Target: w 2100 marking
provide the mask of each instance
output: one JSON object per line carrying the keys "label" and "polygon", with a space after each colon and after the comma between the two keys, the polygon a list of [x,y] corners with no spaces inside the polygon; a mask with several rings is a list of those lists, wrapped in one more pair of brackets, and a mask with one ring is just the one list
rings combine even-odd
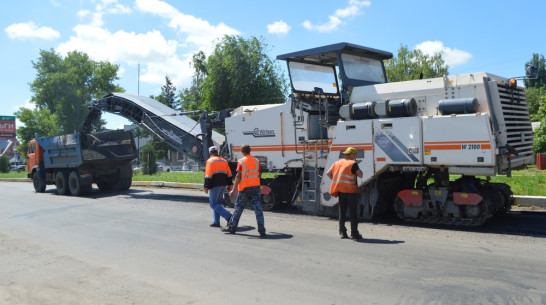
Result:
{"label": "w 2100 marking", "polygon": [[468,150],[481,149],[481,144],[462,144],[461,147],[462,150]]}

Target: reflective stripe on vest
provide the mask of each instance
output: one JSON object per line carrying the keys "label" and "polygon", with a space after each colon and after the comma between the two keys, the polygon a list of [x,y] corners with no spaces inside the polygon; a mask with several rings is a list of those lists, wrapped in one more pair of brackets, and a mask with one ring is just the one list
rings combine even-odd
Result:
{"label": "reflective stripe on vest", "polygon": [[209,158],[206,163],[205,174],[205,178],[211,178],[215,174],[226,174],[229,178],[231,175],[231,171],[229,167],[228,162],[224,159],[218,156],[214,156],[214,157]]}
{"label": "reflective stripe on vest", "polygon": [[332,182],[329,193],[333,196],[337,196],[339,192],[346,193],[359,193],[357,182],[357,178],[356,174],[351,174],[351,169],[355,162],[354,160],[341,159],[333,164],[332,169]]}
{"label": "reflective stripe on vest", "polygon": [[238,185],[238,191],[242,191],[247,187],[256,186],[260,186],[260,173],[259,160],[255,158],[248,154],[247,156],[239,160],[242,169],[241,174],[241,179]]}

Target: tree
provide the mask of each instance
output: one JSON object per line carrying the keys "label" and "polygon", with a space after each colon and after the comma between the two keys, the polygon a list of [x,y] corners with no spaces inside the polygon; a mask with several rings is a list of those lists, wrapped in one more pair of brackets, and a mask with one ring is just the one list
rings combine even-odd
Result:
{"label": "tree", "polygon": [[173,109],[177,109],[179,106],[179,102],[178,98],[176,94],[176,88],[171,81],[168,76],[165,76],[165,85],[161,87],[161,93],[159,96],[153,97],[152,95],[152,99],[153,98],[165,105]]}
{"label": "tree", "polygon": [[[546,152],[546,103],[543,102],[546,101],[546,58],[541,54],[534,53],[531,60],[525,64],[526,71],[528,66],[533,65],[537,70],[536,78],[528,78],[524,79],[525,87],[525,92],[529,109],[530,116],[533,121],[540,121],[541,123],[539,127],[536,131],[533,139],[534,145],[534,151],[537,153]],[[527,76],[530,76],[527,70]]]}
{"label": "tree", "polygon": [[533,53],[532,59],[525,64],[525,68],[531,65],[537,69],[537,77],[532,79],[525,79],[524,82],[526,88],[542,88],[546,87],[546,61],[545,56],[541,54]]}
{"label": "tree", "polygon": [[148,142],[147,144],[143,146],[140,155],[142,173],[147,175],[151,175],[157,173],[156,154],[155,149],[152,143],[153,142]]}
{"label": "tree", "polygon": [[192,84],[190,88],[183,89],[179,96],[180,100],[180,105],[181,109],[187,111],[200,109],[204,99],[201,93],[202,84],[205,78],[208,73],[206,66],[206,57],[203,51],[200,51],[192,56],[192,61],[190,65],[194,67],[194,75],[192,79]]}
{"label": "tree", "polygon": [[60,129],[57,123],[57,114],[52,115],[48,109],[44,107],[38,107],[33,110],[22,107],[21,106],[15,115],[24,125],[17,128],[17,138],[21,141],[21,145],[16,148],[22,156],[26,156],[29,141],[36,137],[46,137],[60,134]]}
{"label": "tree", "polygon": [[10,164],[9,159],[7,156],[3,155],[4,156],[0,156],[0,172],[3,173],[8,173],[10,169]]}
{"label": "tree", "polygon": [[389,82],[394,82],[412,80],[421,78],[421,74],[425,78],[429,78],[440,77],[448,74],[448,67],[445,62],[441,53],[437,53],[431,56],[424,54],[421,50],[415,49],[410,51],[407,46],[401,45],[396,57],[385,61],[385,68]]}
{"label": "tree", "polygon": [[[55,117],[60,133],[80,132],[85,117],[88,113],[87,104],[93,100],[113,91],[124,91],[118,86],[112,83],[118,79],[117,73],[120,66],[111,63],[102,61],[98,62],[91,60],[87,54],[76,51],[70,52],[64,59],[52,49],[48,51],[41,50],[39,60],[31,62],[38,73],[35,79],[29,86],[33,94],[31,101],[39,108],[45,108]],[[100,129],[104,122],[100,120],[93,125],[95,130]]]}
{"label": "tree", "polygon": [[532,122],[533,121],[540,121],[541,119],[539,111],[541,107],[546,107],[545,103],[546,101],[546,87],[529,87],[525,89],[525,93]]}
{"label": "tree", "polygon": [[284,101],[288,87],[279,65],[269,58],[266,54],[267,46],[263,39],[252,37],[247,40],[239,36],[226,36],[220,42],[216,44],[213,52],[207,59],[202,52],[193,56],[193,64],[195,71],[194,80],[191,88],[183,91],[181,97],[183,108],[197,108],[194,103],[201,103],[197,109],[216,110],[234,108],[243,105],[278,103]]}

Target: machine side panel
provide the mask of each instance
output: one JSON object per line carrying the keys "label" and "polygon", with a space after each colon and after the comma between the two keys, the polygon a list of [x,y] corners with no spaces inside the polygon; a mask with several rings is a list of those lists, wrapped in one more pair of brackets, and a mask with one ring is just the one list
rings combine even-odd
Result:
{"label": "machine side panel", "polygon": [[374,136],[375,166],[376,172],[382,171],[384,167],[395,164],[414,165],[422,165],[422,153],[421,126],[419,117],[409,117],[407,118],[394,118],[374,120]]}
{"label": "machine side panel", "polygon": [[486,166],[488,167],[495,166],[495,139],[492,134],[490,122],[488,114],[459,115],[431,117],[423,118],[423,132],[424,160],[425,164],[433,166],[445,165]]}
{"label": "machine side panel", "polygon": [[[228,142],[234,161],[243,157],[240,151],[241,144],[249,144],[251,147],[251,154],[260,159],[262,166],[266,166],[269,170],[283,169],[290,160],[301,159],[301,154],[298,154],[296,150],[293,119],[290,113],[290,104],[284,104],[273,107],[240,114],[225,119],[225,124],[226,138],[230,140]],[[300,144],[297,151],[301,151],[302,148]]]}
{"label": "machine side panel", "polygon": [[[358,184],[362,185],[372,178],[374,174],[374,156],[372,136],[372,120],[361,120],[359,121],[340,121],[337,125],[335,135],[330,148],[326,163],[325,172],[331,167],[334,162],[344,157],[341,153],[348,147],[353,147],[358,150],[356,160],[360,169],[363,173],[363,178],[358,178]],[[321,204],[325,206],[333,206],[338,203],[338,199],[329,195],[329,189],[331,184],[331,180],[325,173],[322,178],[320,187],[321,195]]]}

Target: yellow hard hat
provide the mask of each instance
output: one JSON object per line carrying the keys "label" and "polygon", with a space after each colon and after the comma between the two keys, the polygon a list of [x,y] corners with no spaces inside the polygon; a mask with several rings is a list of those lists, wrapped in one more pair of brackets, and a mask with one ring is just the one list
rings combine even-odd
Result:
{"label": "yellow hard hat", "polygon": [[346,155],[351,154],[357,154],[357,150],[353,147],[348,147],[342,154]]}

